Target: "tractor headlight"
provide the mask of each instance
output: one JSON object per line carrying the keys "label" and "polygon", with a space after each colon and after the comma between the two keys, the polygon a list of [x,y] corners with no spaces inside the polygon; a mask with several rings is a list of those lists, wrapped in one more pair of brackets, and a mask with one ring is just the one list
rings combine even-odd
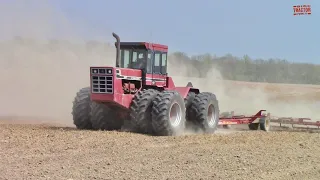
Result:
{"label": "tractor headlight", "polygon": [[94,69],[93,68],[92,73],[98,73],[98,69]]}
{"label": "tractor headlight", "polygon": [[107,72],[107,74],[112,74],[112,69],[108,69]]}

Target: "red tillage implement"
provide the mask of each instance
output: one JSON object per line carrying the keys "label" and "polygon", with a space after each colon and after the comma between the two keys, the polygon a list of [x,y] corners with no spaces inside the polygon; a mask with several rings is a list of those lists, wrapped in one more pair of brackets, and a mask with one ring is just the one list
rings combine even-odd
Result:
{"label": "red tillage implement", "polygon": [[220,116],[218,125],[221,125],[225,128],[229,127],[227,126],[229,125],[244,124],[248,124],[250,130],[258,130],[259,126],[260,128],[260,129],[265,131],[269,131],[270,127],[270,113],[267,114],[267,116],[264,112],[267,110],[261,110],[252,116],[238,115],[234,115],[234,114],[233,110],[231,113],[225,112],[227,113],[222,113]]}
{"label": "red tillage implement", "polygon": [[270,122],[275,123],[279,123],[281,128],[283,124],[291,124],[293,129],[294,125],[297,125],[312,126],[316,127],[320,130],[320,121],[311,121],[311,118],[305,118],[283,117],[279,117],[271,116],[270,113],[264,114],[265,110],[261,110],[252,116],[238,115],[234,115],[234,114],[233,110],[231,113],[227,112],[222,113],[220,116],[218,125],[223,127],[224,128],[229,128],[229,125],[231,125],[248,124],[250,130],[256,130],[260,129],[265,131],[269,131],[271,126]]}
{"label": "red tillage implement", "polygon": [[282,124],[291,124],[293,128],[295,124],[296,125],[301,125],[310,126],[314,126],[318,127],[319,130],[320,126],[320,121],[311,121],[311,119],[309,118],[301,118],[285,117],[272,117],[271,120],[271,122],[279,123],[281,128]]}

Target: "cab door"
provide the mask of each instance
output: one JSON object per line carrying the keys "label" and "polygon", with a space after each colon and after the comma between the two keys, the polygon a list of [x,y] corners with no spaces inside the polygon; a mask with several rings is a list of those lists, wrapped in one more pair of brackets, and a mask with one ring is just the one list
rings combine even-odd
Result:
{"label": "cab door", "polygon": [[166,71],[164,71],[162,64],[165,63],[166,65],[166,58],[165,60],[164,58],[165,62],[162,62],[163,55],[162,55],[163,53],[159,51],[154,51],[153,75],[153,80],[157,82],[156,84],[162,86],[166,86]]}

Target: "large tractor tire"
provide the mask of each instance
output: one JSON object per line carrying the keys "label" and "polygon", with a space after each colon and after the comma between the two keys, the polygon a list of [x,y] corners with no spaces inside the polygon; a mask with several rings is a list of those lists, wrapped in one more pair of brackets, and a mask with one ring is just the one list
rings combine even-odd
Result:
{"label": "large tractor tire", "polygon": [[192,102],[196,95],[194,92],[189,92],[184,100],[185,103],[185,107],[188,108],[191,106]]}
{"label": "large tractor tire", "polygon": [[190,112],[190,109],[192,102],[196,95],[194,92],[189,92],[185,98],[184,100],[185,104],[186,112],[185,118],[186,116],[186,129],[190,130],[194,130],[193,123],[189,116]]}
{"label": "large tractor tire", "polygon": [[189,121],[190,121],[189,117],[189,113],[192,102],[194,99],[196,95],[194,92],[189,92],[184,100],[185,104],[186,112],[186,120]]}
{"label": "large tractor tire", "polygon": [[163,136],[167,136],[180,135],[184,132],[185,128],[185,105],[184,100],[178,92],[174,91],[163,91],[156,96],[153,101],[152,114],[152,126],[154,130],[154,134],[156,135]]}
{"label": "large tractor tire", "polygon": [[219,108],[218,101],[213,93],[207,92],[203,92],[198,94],[197,94],[193,101],[192,102],[189,115],[191,120],[192,120],[197,130],[200,130],[205,133],[213,133],[216,131],[219,121]]}
{"label": "large tractor tire", "polygon": [[115,112],[110,108],[106,105],[101,103],[96,102],[92,102],[91,105],[91,121],[93,129],[98,130],[120,130],[122,125],[123,125],[123,120],[117,117]]}
{"label": "large tractor tire", "polygon": [[134,97],[130,106],[130,123],[134,132],[142,133],[147,134],[152,134],[153,130],[151,122],[151,113],[153,104],[152,102],[153,100],[159,92],[159,91],[152,89],[144,89],[146,90],[139,91]]}
{"label": "large tractor tire", "polygon": [[87,87],[80,89],[77,93],[75,98],[73,102],[72,114],[73,116],[73,122],[78,129],[92,129],[92,125],[90,119],[90,113],[91,109],[90,106],[91,102],[90,97],[90,87]]}

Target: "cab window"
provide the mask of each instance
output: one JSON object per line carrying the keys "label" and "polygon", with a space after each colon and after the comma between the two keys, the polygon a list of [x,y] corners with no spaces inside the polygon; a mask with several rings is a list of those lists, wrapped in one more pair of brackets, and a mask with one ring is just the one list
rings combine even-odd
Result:
{"label": "cab window", "polygon": [[132,61],[132,62],[136,62],[138,58],[138,53],[137,52],[133,52]]}
{"label": "cab window", "polygon": [[147,73],[151,74],[153,71],[153,62],[152,62],[154,54],[153,55],[153,51],[149,51],[148,53],[147,66]]}
{"label": "cab window", "polygon": [[121,50],[121,54],[120,52],[121,56],[120,63],[120,67],[124,68],[128,68],[130,64],[130,50]]}
{"label": "cab window", "polygon": [[162,53],[161,56],[161,74],[166,74],[167,72],[167,53]]}
{"label": "cab window", "polygon": [[146,55],[146,50],[136,49],[121,49],[120,56],[120,67],[123,68],[132,68],[136,69],[140,67],[141,63],[146,59],[144,59]]}
{"label": "cab window", "polygon": [[154,73],[159,73],[160,75],[161,71],[161,63],[160,65],[161,61],[161,53],[159,52],[155,52],[154,63]]}

